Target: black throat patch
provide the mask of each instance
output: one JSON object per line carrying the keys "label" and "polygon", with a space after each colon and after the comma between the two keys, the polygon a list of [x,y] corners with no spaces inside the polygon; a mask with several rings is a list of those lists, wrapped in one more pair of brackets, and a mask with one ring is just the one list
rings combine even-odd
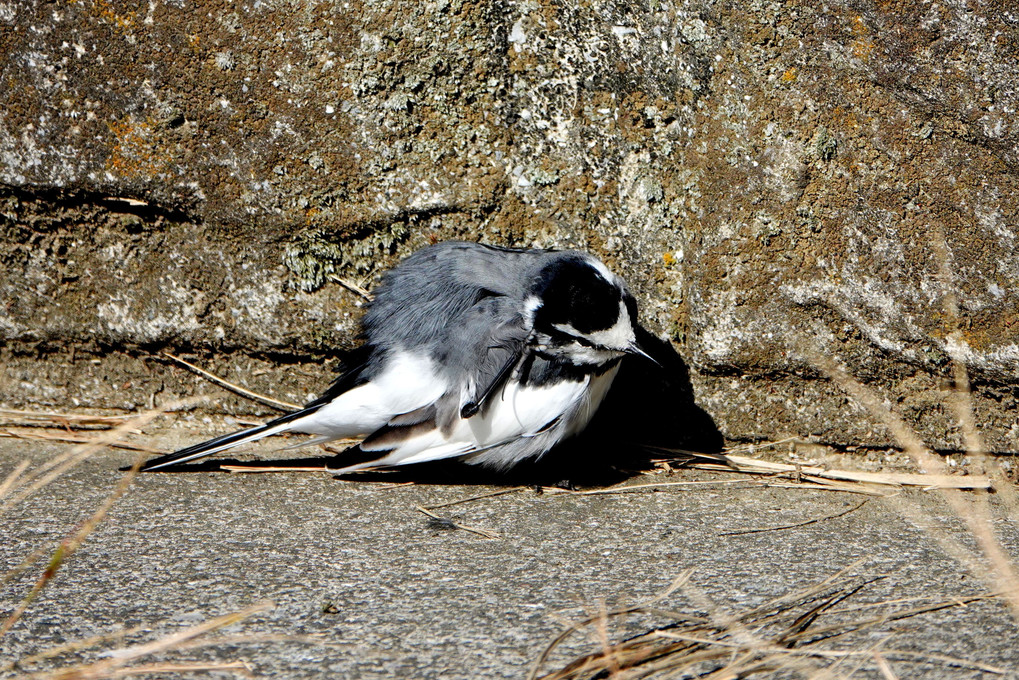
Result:
{"label": "black throat patch", "polygon": [[621,357],[597,364],[575,364],[562,357],[545,355],[539,352],[532,352],[525,360],[520,370],[520,384],[538,387],[560,382],[582,382],[585,378],[603,375],[619,363]]}

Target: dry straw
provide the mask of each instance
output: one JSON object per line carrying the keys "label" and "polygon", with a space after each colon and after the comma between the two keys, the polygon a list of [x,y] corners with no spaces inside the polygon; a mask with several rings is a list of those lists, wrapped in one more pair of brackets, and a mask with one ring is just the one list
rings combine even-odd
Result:
{"label": "dry straw", "polygon": [[[216,618],[188,629],[153,640],[107,651],[100,661],[74,664],[53,669],[30,671],[31,667],[64,654],[80,652],[122,639],[137,632],[141,627],[64,644],[35,654],[13,659],[0,668],[1,673],[18,669],[26,672],[13,677],[19,680],[85,680],[131,676],[221,671],[249,674],[250,668],[245,661],[186,663],[161,662],[142,664],[137,662],[147,657],[195,646],[196,639],[270,608],[272,603],[261,603],[237,612]],[[165,412],[178,409],[199,400],[192,399],[175,403],[131,417],[76,416],[67,414],[38,414],[4,411],[1,416],[25,418],[41,423],[58,423],[62,426],[112,427],[86,439],[71,449],[33,467],[30,459],[22,459],[0,482],[0,515],[8,512],[98,452],[121,441],[128,433],[137,431]],[[140,454],[96,510],[54,548],[43,547],[34,551],[0,579],[0,583],[10,583],[49,553],[49,559],[41,573],[13,611],[0,622],[0,638],[12,629],[58,572],[75,554],[134,481],[144,457]]]}
{"label": "dry straw", "polygon": [[163,356],[185,367],[211,382],[243,397],[266,405],[278,410],[291,411],[301,409],[300,405],[276,399],[247,389],[226,380],[184,359],[167,352],[161,352]]}
{"label": "dry straw", "polygon": [[[881,630],[887,624],[934,611],[962,607],[994,596],[982,595],[904,607],[901,599],[857,607],[848,606],[851,598],[882,577],[866,579],[850,575],[852,567],[817,584],[735,613],[724,612],[691,583],[692,569],[685,572],[666,591],[651,600],[632,606],[600,610],[570,625],[545,648],[532,667],[529,680],[593,680],[600,678],[633,680],[655,677],[695,677],[715,680],[760,676],[849,677],[863,663],[876,660],[874,655],[909,662],[920,662],[948,668],[973,669],[995,674],[1008,674],[1007,668],[943,655],[885,648],[881,638],[876,646],[859,648],[864,633]],[[559,648],[575,635],[585,635],[597,649],[556,665],[556,670],[545,670]],[[659,619],[661,623],[614,643],[610,641],[610,628],[622,626],[635,617]],[[674,611],[663,602],[678,590],[694,603],[691,611]],[[847,647],[833,646],[846,639]]]}

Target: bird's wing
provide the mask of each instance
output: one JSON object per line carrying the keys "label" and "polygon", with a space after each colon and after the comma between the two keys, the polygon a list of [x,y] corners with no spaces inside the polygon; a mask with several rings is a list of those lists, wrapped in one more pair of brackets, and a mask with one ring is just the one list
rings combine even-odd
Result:
{"label": "bird's wing", "polygon": [[[385,425],[369,435],[341,461],[345,471],[378,465],[395,465],[463,456],[497,444],[484,441],[480,434],[486,427],[472,428],[464,424],[471,418],[484,418],[489,407],[528,356],[531,329],[524,317],[505,296],[489,293],[462,314],[451,327],[444,350],[443,375],[447,388],[437,399],[413,411],[392,416]],[[525,433],[522,425],[520,434],[509,434],[508,440]]]}
{"label": "bird's wing", "polygon": [[[427,409],[421,414],[426,420],[405,425],[387,425],[366,438],[358,448],[342,455],[338,460],[336,472],[344,473],[366,468],[396,466],[450,458],[472,459],[480,454],[488,456],[484,462],[495,467],[508,468],[518,461],[544,453],[569,432],[567,425],[579,409],[586,408],[587,380],[575,381],[567,380],[547,385],[529,385],[515,381],[507,382],[481,412],[470,418],[456,417],[449,432],[443,430],[434,419],[441,407]],[[455,413],[452,403],[447,409]]]}
{"label": "bird's wing", "polygon": [[485,308],[498,308],[499,300],[493,300],[488,304],[478,304],[473,308],[481,311],[474,312],[479,319],[475,326],[484,330],[475,334],[477,339],[473,342],[467,342],[467,351],[462,359],[463,377],[461,381],[462,391],[459,407],[461,417],[468,418],[477,414],[514,374],[524,361],[529,351],[532,329],[521,313],[515,313],[498,323],[485,325],[485,319],[500,318],[498,314],[489,314]]}

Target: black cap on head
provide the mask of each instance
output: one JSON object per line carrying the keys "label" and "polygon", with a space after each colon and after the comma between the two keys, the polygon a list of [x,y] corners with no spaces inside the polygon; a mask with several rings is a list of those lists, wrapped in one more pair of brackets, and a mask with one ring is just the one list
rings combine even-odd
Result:
{"label": "black cap on head", "polygon": [[582,333],[591,333],[611,328],[618,322],[620,305],[624,292],[620,287],[605,279],[601,273],[587,261],[579,257],[571,257],[554,261],[543,269],[533,291],[542,303],[535,314],[535,324],[540,327],[569,326]]}

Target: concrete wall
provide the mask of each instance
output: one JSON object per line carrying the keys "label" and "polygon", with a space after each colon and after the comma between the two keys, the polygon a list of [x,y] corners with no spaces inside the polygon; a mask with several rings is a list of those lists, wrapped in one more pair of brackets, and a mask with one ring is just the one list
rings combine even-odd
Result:
{"label": "concrete wall", "polygon": [[[803,359],[803,343],[817,343],[886,396],[938,448],[961,445],[945,406],[952,320],[943,303],[948,290],[959,296],[961,333],[954,342],[977,382],[979,419],[993,449],[1019,451],[1019,256],[1019,118],[1019,14],[993,2],[584,2],[220,2],[83,0],[64,3],[0,1],[0,400],[8,405],[124,407],[199,389],[193,378],[151,357],[160,350],[198,353],[205,365],[296,402],[328,384],[328,369],[316,365],[354,342],[358,299],[329,276],[367,280],[419,246],[453,236],[509,245],[588,248],[625,274],[638,294],[648,325],[668,335],[689,364],[696,400],[732,440],[800,434],[838,445],[883,446],[888,436]],[[222,408],[241,412],[252,405],[227,401]]]}

